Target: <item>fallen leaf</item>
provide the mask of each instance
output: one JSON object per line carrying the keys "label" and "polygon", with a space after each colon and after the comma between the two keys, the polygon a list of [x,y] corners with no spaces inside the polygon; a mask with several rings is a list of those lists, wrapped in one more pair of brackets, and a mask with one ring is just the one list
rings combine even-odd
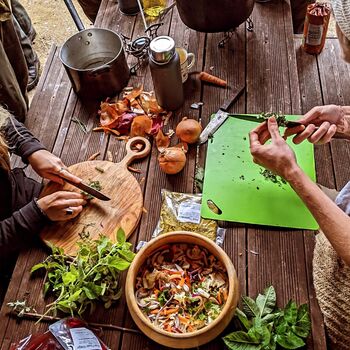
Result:
{"label": "fallen leaf", "polygon": [[148,116],[142,115],[144,116],[136,116],[133,120],[131,126],[130,137],[139,136],[145,137],[148,134],[150,134],[152,127],[152,120]]}
{"label": "fallen leaf", "polygon": [[155,139],[156,141],[156,145],[159,152],[160,150],[160,152],[166,148],[169,147],[170,143],[170,139],[169,137],[164,135],[161,129],[160,128]]}

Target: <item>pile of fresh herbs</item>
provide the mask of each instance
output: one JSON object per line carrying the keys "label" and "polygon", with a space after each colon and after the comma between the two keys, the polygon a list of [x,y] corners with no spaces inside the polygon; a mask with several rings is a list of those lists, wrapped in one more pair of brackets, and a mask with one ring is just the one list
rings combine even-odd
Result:
{"label": "pile of fresh herbs", "polygon": [[116,235],[117,242],[115,243],[105,236],[101,236],[96,240],[92,240],[88,237],[77,243],[79,247],[79,250],[76,257],[65,255],[63,249],[52,246],[52,254],[43,262],[32,267],[31,273],[32,273],[42,268],[46,268],[47,279],[44,285],[44,296],[49,291],[56,295],[57,299],[52,303],[48,305],[47,315],[51,310],[55,313],[59,310],[72,315],[81,315],[89,308],[91,312],[94,310],[97,300],[103,302],[105,308],[109,308],[111,304],[120,298],[122,293],[119,283],[119,278],[120,272],[127,269],[135,256],[131,249],[132,245],[126,241],[124,231],[119,229]]}
{"label": "pile of fresh herbs", "polygon": [[242,297],[243,311],[236,309],[236,316],[240,322],[243,330],[233,332],[224,337],[223,340],[229,350],[264,350],[287,349],[296,349],[305,346],[305,340],[308,336],[311,328],[311,324],[307,304],[304,304],[298,307],[294,301],[289,301],[283,310],[276,307],[276,295],[274,287],[270,286],[264,290],[263,294],[259,294],[255,301],[247,296]]}
{"label": "pile of fresh herbs", "polygon": [[264,177],[266,181],[270,181],[276,184],[281,187],[282,185],[287,183],[285,179],[275,174],[271,171],[267,169],[264,169],[260,168],[260,174]]}
{"label": "pile of fresh herbs", "polygon": [[263,112],[258,116],[263,118],[266,120],[267,120],[272,117],[275,117],[277,123],[279,127],[284,127],[288,126],[286,124],[288,121],[284,115],[279,113],[274,112],[266,113],[268,112]]}

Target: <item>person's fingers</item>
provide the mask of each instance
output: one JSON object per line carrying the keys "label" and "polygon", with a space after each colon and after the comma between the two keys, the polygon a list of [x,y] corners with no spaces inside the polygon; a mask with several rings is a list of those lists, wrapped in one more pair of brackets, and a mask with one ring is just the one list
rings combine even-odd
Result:
{"label": "person's fingers", "polygon": [[319,117],[320,113],[320,106],[315,106],[317,107],[314,107],[309,111],[301,118],[297,121],[299,122],[306,125],[312,122],[313,124],[316,118],[317,119]]}
{"label": "person's fingers", "polygon": [[259,140],[259,135],[254,129],[249,133],[249,137],[250,147],[251,152],[261,146],[261,144]]}
{"label": "person's fingers", "polygon": [[296,134],[298,134],[305,130],[305,125],[299,125],[294,127],[286,128],[283,135],[283,138],[286,139],[290,136]]}
{"label": "person's fingers", "polygon": [[82,212],[83,208],[82,206],[78,206],[74,207],[63,208],[62,209],[59,216],[56,220],[59,221],[65,221],[70,220],[74,218],[80,214]]}
{"label": "person's fingers", "polygon": [[322,144],[330,142],[332,138],[337,131],[337,126],[333,124],[332,124],[325,135],[316,143],[318,144]]}
{"label": "person's fingers", "polygon": [[73,209],[73,214],[69,216],[71,217],[68,218],[73,218],[77,216],[82,212],[83,208],[83,206],[77,206],[75,207],[71,207],[72,211]]}
{"label": "person's fingers", "polygon": [[314,124],[311,124],[307,125],[304,131],[296,135],[293,139],[293,143],[295,144],[299,144],[301,143],[310,137],[314,131],[315,131],[316,127]]}
{"label": "person's fingers", "polygon": [[84,195],[80,193],[71,191],[59,191],[53,194],[58,198],[56,199],[84,199]]}
{"label": "person's fingers", "polygon": [[83,206],[87,204],[87,201],[84,199],[67,199],[69,200],[64,200],[62,201],[62,205],[65,207],[74,207]]}
{"label": "person's fingers", "polygon": [[276,117],[270,117],[268,120],[268,129],[271,136],[272,142],[277,141],[281,139],[281,137],[276,119],[274,118]]}
{"label": "person's fingers", "polygon": [[70,173],[68,169],[62,166],[58,172],[59,176],[63,178],[71,181],[75,183],[79,183],[82,182],[82,179],[76,176],[71,173]]}
{"label": "person's fingers", "polygon": [[317,131],[316,131],[308,138],[309,142],[314,143],[316,143],[327,134],[328,130],[330,127],[330,123],[326,121],[327,122],[323,122]]}

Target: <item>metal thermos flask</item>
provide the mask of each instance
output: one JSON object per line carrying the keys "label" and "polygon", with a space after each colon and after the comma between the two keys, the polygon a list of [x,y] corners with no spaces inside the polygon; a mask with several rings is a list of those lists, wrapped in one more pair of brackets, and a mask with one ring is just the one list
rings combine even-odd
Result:
{"label": "metal thermos flask", "polygon": [[172,111],[178,109],[183,104],[184,100],[183,88],[180,65],[180,60],[175,48],[175,43],[173,39],[167,36],[159,36],[151,41],[149,51],[150,60],[149,61],[154,88],[155,93],[158,104],[165,109]]}

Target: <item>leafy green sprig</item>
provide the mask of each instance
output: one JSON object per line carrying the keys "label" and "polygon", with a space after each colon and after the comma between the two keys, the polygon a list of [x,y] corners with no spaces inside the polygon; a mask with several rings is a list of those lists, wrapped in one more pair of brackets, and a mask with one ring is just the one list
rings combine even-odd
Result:
{"label": "leafy green sprig", "polygon": [[69,313],[73,316],[77,314],[80,316],[89,308],[91,313],[94,309],[97,301],[103,302],[105,308],[109,308],[113,303],[121,297],[122,290],[119,285],[119,278],[120,272],[126,270],[130,265],[135,255],[131,250],[132,246],[131,243],[126,242],[124,231],[119,229],[116,235],[117,242],[115,243],[105,236],[101,236],[96,241],[85,237],[82,241],[78,242],[79,250],[77,256],[74,258],[64,254],[63,249],[52,246],[52,254],[42,262],[32,267],[31,272],[32,273],[42,268],[46,269],[47,275],[47,279],[44,285],[44,295],[51,291],[56,295],[57,299],[52,303],[47,305],[48,309],[45,315],[52,311],[55,313],[59,310],[65,313]]}
{"label": "leafy green sprig", "polygon": [[228,349],[233,350],[264,350],[287,349],[295,349],[305,346],[305,340],[310,333],[311,325],[307,303],[298,307],[294,301],[289,301],[283,310],[276,307],[276,295],[274,287],[270,286],[264,290],[263,294],[259,294],[255,301],[247,296],[242,297],[243,311],[237,308],[236,315],[240,322],[243,330],[233,332],[225,336],[223,340]]}

